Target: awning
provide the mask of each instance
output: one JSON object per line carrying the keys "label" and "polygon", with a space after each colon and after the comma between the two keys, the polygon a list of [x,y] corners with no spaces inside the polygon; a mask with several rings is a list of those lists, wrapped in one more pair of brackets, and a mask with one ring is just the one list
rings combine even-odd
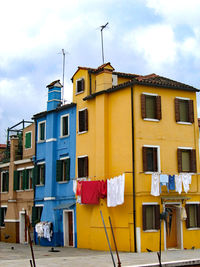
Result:
{"label": "awning", "polygon": [[68,209],[75,205],[75,202],[71,202],[73,203],[63,203],[55,207],[54,210],[64,209]]}
{"label": "awning", "polygon": [[177,201],[182,201],[183,202],[185,200],[189,200],[190,198],[189,197],[181,196],[164,196],[162,197],[161,198],[161,203],[166,202],[171,200],[175,201],[179,200]]}

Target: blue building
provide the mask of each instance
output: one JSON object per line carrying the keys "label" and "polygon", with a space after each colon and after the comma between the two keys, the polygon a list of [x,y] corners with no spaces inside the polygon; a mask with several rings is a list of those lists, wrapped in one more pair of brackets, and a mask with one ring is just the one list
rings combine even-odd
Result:
{"label": "blue building", "polygon": [[[32,220],[33,225],[38,222],[51,222],[53,226],[53,235],[50,242],[45,238],[40,238],[40,245],[49,246],[69,246],[76,247],[77,240],[76,235],[76,213],[75,196],[73,192],[73,180],[75,177],[76,129],[76,104],[72,103],[71,104],[61,105],[61,90],[62,86],[59,80],[57,80],[48,85],[48,94],[47,111],[36,114],[34,117],[36,128],[36,146],[35,169],[35,199]],[[35,241],[38,243],[37,235],[35,235]]]}

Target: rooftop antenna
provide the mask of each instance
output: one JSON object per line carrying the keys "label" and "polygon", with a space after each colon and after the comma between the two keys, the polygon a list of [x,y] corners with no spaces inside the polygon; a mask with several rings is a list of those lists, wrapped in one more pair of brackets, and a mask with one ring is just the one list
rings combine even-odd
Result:
{"label": "rooftop antenna", "polygon": [[105,29],[108,24],[108,22],[104,25],[100,26],[101,30],[101,38],[102,52],[102,59],[104,65],[104,54],[103,41],[103,29]]}
{"label": "rooftop antenna", "polygon": [[62,49],[63,61],[63,84],[62,82],[63,86],[62,91],[62,95],[61,98],[63,104],[64,101],[64,81],[65,67],[65,53],[64,49]]}

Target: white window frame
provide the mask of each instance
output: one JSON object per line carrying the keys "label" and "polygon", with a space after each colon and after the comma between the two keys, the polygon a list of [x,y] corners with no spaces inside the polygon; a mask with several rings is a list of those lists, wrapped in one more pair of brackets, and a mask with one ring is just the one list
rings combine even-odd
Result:
{"label": "white window frame", "polygon": [[[198,201],[186,201],[186,204],[191,205],[196,205],[200,204],[200,202]],[[185,228],[189,231],[198,230],[200,229],[199,227],[192,227],[194,228],[190,227],[192,228]]]}
{"label": "white window frame", "polygon": [[78,81],[82,80],[83,79],[85,81],[84,77],[82,77],[76,80],[76,95],[78,95],[84,92],[84,90],[79,92],[77,90],[78,87],[77,86]]}
{"label": "white window frame", "polygon": [[[25,150],[31,149],[32,147],[32,131],[28,131],[26,132],[25,133],[24,146]],[[27,133],[31,133],[31,147],[27,148],[25,147],[26,143],[26,134],[29,134]]]}
{"label": "white window frame", "polygon": [[[78,156],[77,159],[77,180],[80,180],[78,179],[83,180],[88,178],[86,177],[82,176],[84,177],[78,177],[78,159],[80,158],[84,158],[88,157],[89,159],[89,156],[87,155],[81,155],[83,156]],[[89,172],[89,165],[88,167],[88,174]]]}
{"label": "white window frame", "polygon": [[[60,119],[60,138],[68,137],[70,134],[69,135],[70,127],[70,118],[69,114],[65,114],[61,116]],[[63,118],[66,118],[64,117],[68,117],[68,134],[67,135],[63,135]]]}
{"label": "white window frame", "polygon": [[[145,118],[142,120],[147,121],[158,122],[161,120],[150,118]],[[144,92],[141,94],[149,96],[153,96],[157,97],[158,95],[159,94],[149,93]],[[145,104],[146,106],[146,103]]]}
{"label": "white window frame", "polygon": [[[141,204],[143,205],[141,206],[156,206],[160,204],[157,202],[145,202]],[[149,231],[149,233],[153,232],[157,232],[161,230],[154,229],[150,229],[148,230],[143,230],[143,232],[148,233]]]}
{"label": "white window frame", "polygon": [[[141,147],[153,148],[157,148],[157,164],[158,168],[157,172],[160,173],[161,173],[161,166],[160,151],[160,146],[156,145],[144,145]],[[148,172],[143,172],[146,174],[151,174],[155,172],[146,171]]]}
{"label": "white window frame", "polygon": [[[179,124],[188,125],[192,125],[192,123],[190,122],[185,122],[179,121],[175,123]],[[177,99],[189,101],[193,99],[182,97],[174,97]]]}
{"label": "white window frame", "polygon": [[[38,122],[38,142],[45,142],[46,140],[46,120],[45,120]],[[40,129],[40,125],[44,123],[45,124],[44,131],[44,140],[41,140],[41,134]]]}

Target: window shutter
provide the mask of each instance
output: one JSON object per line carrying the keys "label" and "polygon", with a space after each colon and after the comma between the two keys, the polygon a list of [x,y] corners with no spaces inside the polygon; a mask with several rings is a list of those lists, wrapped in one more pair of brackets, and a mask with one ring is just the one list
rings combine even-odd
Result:
{"label": "window shutter", "polygon": [[193,100],[189,100],[189,122],[193,123],[194,121],[194,113]]}
{"label": "window shutter", "polygon": [[27,180],[26,182],[27,178],[27,170],[23,170],[22,173],[22,188],[23,190],[27,189]]}
{"label": "window shutter", "polygon": [[200,204],[198,204],[197,207],[197,227],[200,227]]}
{"label": "window shutter", "polygon": [[153,171],[156,172],[158,171],[157,158],[157,148],[153,148]]}
{"label": "window shutter", "polygon": [[161,120],[162,116],[161,109],[161,96],[157,96],[156,99],[156,118],[159,120]]}
{"label": "window shutter", "polygon": [[179,99],[175,98],[175,118],[176,122],[179,122],[180,120],[180,114],[179,103]]}
{"label": "window shutter", "polygon": [[177,154],[178,168],[178,173],[182,172],[182,150],[181,149],[177,149]]}
{"label": "window shutter", "polygon": [[85,131],[84,130],[84,126],[85,128],[84,123],[84,112],[83,111],[79,111],[79,132]]}
{"label": "window shutter", "polygon": [[141,94],[141,114],[143,119],[146,118],[146,96],[143,94]]}
{"label": "window shutter", "polygon": [[142,215],[143,225],[143,229],[145,232],[146,228],[146,205],[142,205],[142,211],[143,217]]}
{"label": "window shutter", "polygon": [[146,172],[147,170],[147,153],[146,155],[147,151],[147,148],[145,147],[141,148],[143,149],[143,172]]}
{"label": "window shutter", "polygon": [[81,90],[84,91],[85,87],[84,89],[85,85],[85,82],[83,78],[81,81]]}
{"label": "window shutter", "polygon": [[196,150],[194,149],[192,149],[190,153],[190,170],[191,172],[196,173]]}
{"label": "window shutter", "polygon": [[88,177],[88,157],[85,157],[84,162],[84,177]]}
{"label": "window shutter", "polygon": [[62,160],[57,160],[56,163],[56,180],[57,182],[62,181],[62,170],[63,164]]}
{"label": "window shutter", "polygon": [[160,205],[155,205],[155,229],[158,230],[160,229]]}
{"label": "window shutter", "polygon": [[34,227],[36,223],[37,219],[37,207],[33,206],[32,209],[32,226]]}
{"label": "window shutter", "polygon": [[83,169],[82,158],[78,158],[78,175],[79,179],[81,177],[83,177]]}
{"label": "window shutter", "polygon": [[85,119],[85,131],[88,131],[88,111],[86,108],[85,111],[84,110],[85,113],[85,117],[84,115]]}
{"label": "window shutter", "polygon": [[25,134],[25,148],[31,148],[31,132],[29,132]]}
{"label": "window shutter", "polygon": [[19,190],[19,173],[16,169],[14,172],[14,186],[13,184],[14,188],[13,186],[14,191]]}
{"label": "window shutter", "polygon": [[36,179],[38,178],[36,178],[37,174],[37,165],[35,165],[35,167],[33,169],[33,183],[32,181],[33,188],[34,190],[34,188],[37,183]]}
{"label": "window shutter", "polygon": [[3,226],[3,208],[0,208],[0,226]]}
{"label": "window shutter", "polygon": [[70,158],[69,158],[67,159],[66,160],[66,165],[67,169],[66,174],[66,180],[69,181],[70,179]]}
{"label": "window shutter", "polygon": [[8,193],[9,189],[9,172],[6,172],[6,190]]}
{"label": "window shutter", "polygon": [[190,220],[189,215],[190,217],[189,212],[189,206],[191,205],[187,204],[185,206],[187,216],[186,221],[186,228],[190,228],[190,222],[189,224]]}

